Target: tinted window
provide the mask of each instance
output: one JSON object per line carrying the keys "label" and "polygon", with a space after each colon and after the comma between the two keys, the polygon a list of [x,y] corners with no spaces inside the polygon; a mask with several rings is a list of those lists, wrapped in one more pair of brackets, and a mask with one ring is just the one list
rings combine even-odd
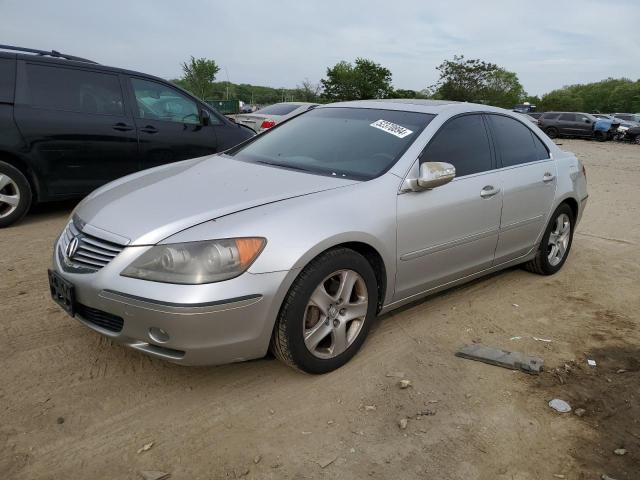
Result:
{"label": "tinted window", "polygon": [[558,119],[560,115],[559,113],[544,113],[541,118],[543,119],[550,120]]}
{"label": "tinted window", "polygon": [[15,72],[15,61],[8,59],[0,59],[0,102],[13,102],[14,98]]}
{"label": "tinted window", "polygon": [[489,115],[496,144],[497,150],[502,161],[502,166],[506,167],[531,162],[548,158],[548,153],[544,145],[540,145],[540,141],[528,127],[516,120],[509,117],[497,115]]}
{"label": "tinted window", "polygon": [[252,142],[228,153],[241,160],[334,176],[368,179],[378,176],[392,166],[434,116],[429,114],[386,110],[330,107],[312,110],[256,137]]}
{"label": "tinted window", "polygon": [[547,148],[542,141],[538,138],[536,134],[532,132],[530,132],[533,140],[536,151],[537,160],[541,160],[550,158],[549,152]]}
{"label": "tinted window", "polygon": [[576,121],[576,115],[574,114],[569,113],[565,113],[560,116],[560,120],[565,121]]}
{"label": "tinted window", "polygon": [[575,116],[578,122],[584,122],[586,121],[591,122],[596,119],[593,119],[586,115],[580,114],[576,114]]}
{"label": "tinted window", "polygon": [[136,78],[132,78],[131,80],[138,107],[136,111],[139,118],[143,118],[168,121],[179,123],[194,124],[199,124],[200,120],[199,109],[197,103],[177,90],[163,84]]}
{"label": "tinted window", "polygon": [[115,115],[123,113],[123,100],[119,80],[116,75],[65,68],[31,64],[27,64],[28,85],[31,105],[38,107],[77,112]]}
{"label": "tinted window", "polygon": [[634,120],[634,117],[631,115],[627,115],[619,114],[615,117],[625,120]]}
{"label": "tinted window", "polygon": [[257,111],[256,114],[279,115],[287,115],[295,110],[300,107],[300,105],[284,104],[276,104],[264,108]]}
{"label": "tinted window", "polygon": [[420,158],[421,162],[448,162],[456,167],[456,177],[459,177],[492,169],[492,161],[488,138],[484,124],[480,115],[463,115],[453,119],[440,128],[433,139],[427,146]]}

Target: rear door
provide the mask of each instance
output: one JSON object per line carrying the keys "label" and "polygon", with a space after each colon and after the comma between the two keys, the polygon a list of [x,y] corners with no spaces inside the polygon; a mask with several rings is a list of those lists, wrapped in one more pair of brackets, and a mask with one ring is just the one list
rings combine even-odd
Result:
{"label": "rear door", "polygon": [[218,142],[215,127],[223,123],[210,111],[210,123],[204,126],[201,121],[201,106],[194,100],[177,89],[163,83],[140,77],[131,76],[130,80],[131,92],[136,127],[138,131],[142,168],[149,168],[164,164],[211,154],[218,151]]}
{"label": "rear door", "polygon": [[523,123],[509,116],[496,114],[487,114],[497,155],[500,179],[503,191],[503,199],[499,238],[495,256],[495,265],[500,264],[524,255],[532,249],[545,226],[554,199],[557,173],[555,163],[546,147],[536,134]]}
{"label": "rear door", "polygon": [[444,124],[425,148],[419,162],[441,161],[453,164],[456,168],[456,178],[448,184],[426,191],[400,193],[397,203],[397,276],[395,296],[397,300],[411,296],[490,267],[493,261],[498,235],[502,197],[500,185],[500,174],[496,172],[487,130],[481,114],[467,114],[453,118]]}
{"label": "rear door", "polygon": [[558,128],[561,134],[572,136],[579,134],[576,129],[576,115],[572,113],[564,113],[559,116],[558,122]]}
{"label": "rear door", "polygon": [[118,75],[109,72],[41,62],[19,61],[18,66],[17,92],[14,113],[16,122],[25,139],[26,147],[36,169],[44,179],[49,195],[58,196],[87,193],[105,183],[139,169],[137,138],[131,115],[125,108],[122,86]]}

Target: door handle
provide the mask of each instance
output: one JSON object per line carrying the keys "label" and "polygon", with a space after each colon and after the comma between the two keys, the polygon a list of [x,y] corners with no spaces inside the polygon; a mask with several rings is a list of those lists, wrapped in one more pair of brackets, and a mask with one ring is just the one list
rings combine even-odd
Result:
{"label": "door handle", "polygon": [[115,130],[124,132],[133,130],[133,126],[127,125],[127,124],[123,122],[119,122],[111,126]]}
{"label": "door handle", "polygon": [[489,198],[495,195],[500,192],[500,188],[496,188],[491,185],[486,185],[481,191],[480,196],[483,198]]}
{"label": "door handle", "polygon": [[545,172],[544,176],[543,177],[543,182],[546,183],[553,181],[555,177],[556,176],[549,172]]}
{"label": "door handle", "polygon": [[146,126],[139,129],[140,131],[146,133],[153,134],[158,132],[158,130],[156,127],[149,125]]}

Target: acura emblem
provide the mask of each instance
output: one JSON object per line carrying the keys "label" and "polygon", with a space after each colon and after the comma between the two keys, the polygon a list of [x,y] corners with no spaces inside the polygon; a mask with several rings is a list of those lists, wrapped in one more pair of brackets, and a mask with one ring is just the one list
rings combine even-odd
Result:
{"label": "acura emblem", "polygon": [[79,241],[78,237],[73,237],[69,243],[66,249],[66,254],[68,258],[72,258],[74,254],[75,254],[77,250],[79,245]]}

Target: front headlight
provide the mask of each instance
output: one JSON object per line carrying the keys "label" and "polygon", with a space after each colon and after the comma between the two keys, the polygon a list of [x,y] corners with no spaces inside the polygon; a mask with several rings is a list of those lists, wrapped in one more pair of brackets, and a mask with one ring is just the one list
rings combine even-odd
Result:
{"label": "front headlight", "polygon": [[159,245],[152,247],[121,272],[122,276],[167,283],[182,284],[201,284],[217,282],[233,278],[245,272],[261,252],[266,244],[266,239],[257,237],[255,238],[238,238]]}

